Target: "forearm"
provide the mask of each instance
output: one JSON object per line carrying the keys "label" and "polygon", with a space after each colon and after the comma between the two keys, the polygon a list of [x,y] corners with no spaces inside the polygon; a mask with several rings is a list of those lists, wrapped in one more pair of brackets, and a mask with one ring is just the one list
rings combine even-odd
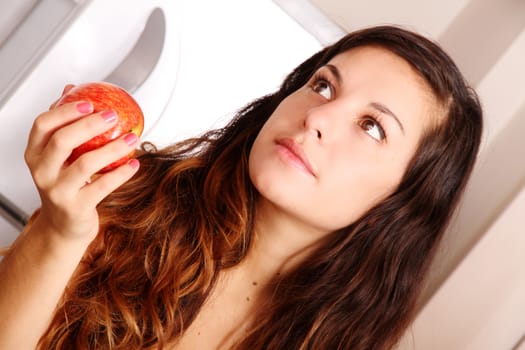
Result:
{"label": "forearm", "polygon": [[34,349],[39,339],[47,327],[58,302],[72,274],[76,268],[89,242],[81,241],[67,241],[56,235],[49,234],[35,225],[19,237],[7,255],[0,263],[0,349]]}

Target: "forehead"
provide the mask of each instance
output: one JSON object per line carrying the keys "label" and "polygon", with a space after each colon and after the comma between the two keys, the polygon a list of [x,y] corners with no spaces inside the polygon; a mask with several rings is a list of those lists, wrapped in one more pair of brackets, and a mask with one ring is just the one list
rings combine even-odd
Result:
{"label": "forehead", "polygon": [[372,99],[377,99],[380,103],[384,104],[397,113],[400,118],[425,118],[425,126],[435,125],[438,120],[438,116],[443,115],[443,109],[440,105],[430,86],[420,73],[415,70],[405,59],[385,48],[378,46],[360,46],[338,54],[331,59],[327,64],[335,66],[340,75],[342,85],[340,89],[343,94],[353,94],[356,90]]}
{"label": "forehead", "polygon": [[406,60],[388,49],[378,46],[360,46],[340,53],[333,57],[328,63],[337,67],[341,73],[360,73],[369,77],[385,77],[385,81],[389,78],[397,77],[398,78],[403,77],[406,79],[396,79],[396,82],[407,83],[410,79],[410,85],[419,85],[418,87],[426,92],[431,92],[430,87],[421,74],[414,69]]}

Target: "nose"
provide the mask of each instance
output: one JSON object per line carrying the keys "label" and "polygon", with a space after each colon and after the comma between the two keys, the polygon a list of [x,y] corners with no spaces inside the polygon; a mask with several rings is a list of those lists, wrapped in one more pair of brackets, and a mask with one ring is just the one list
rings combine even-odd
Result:
{"label": "nose", "polygon": [[329,135],[333,134],[334,130],[332,130],[336,125],[336,117],[334,114],[333,106],[329,106],[329,104],[318,105],[307,110],[304,118],[303,125],[308,134],[310,134],[320,141],[325,141]]}

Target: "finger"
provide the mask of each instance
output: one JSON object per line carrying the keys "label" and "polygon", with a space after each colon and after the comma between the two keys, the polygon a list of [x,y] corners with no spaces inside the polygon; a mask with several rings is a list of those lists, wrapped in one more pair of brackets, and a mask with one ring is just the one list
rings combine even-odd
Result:
{"label": "finger", "polygon": [[49,106],[49,110],[53,109],[57,106],[56,105],[61,98],[62,97],[70,91],[76,85],[70,84],[66,84],[68,85],[65,85],[62,92],[60,97],[56,100]]}
{"label": "finger", "polygon": [[73,84],[66,84],[63,90],[62,95],[62,96],[68,93],[71,89],[75,87],[75,85]]}
{"label": "finger", "polygon": [[69,124],[78,119],[93,112],[94,106],[89,102],[81,101],[64,104],[64,105],[50,111],[40,114],[35,120],[29,134],[28,146],[27,147],[29,151],[38,153],[44,148],[48,141],[55,131],[64,126]]}
{"label": "finger", "polygon": [[94,137],[103,133],[114,127],[117,121],[117,116],[115,112],[111,111],[104,111],[87,116],[63,127],[54,132],[47,143],[44,148],[38,156],[39,167],[45,168],[53,176],[57,174],[62,168],[67,159],[75,148],[88,141]]}
{"label": "finger", "polygon": [[66,181],[71,182],[72,186],[81,187],[96,173],[101,169],[114,162],[127,156],[134,151],[138,138],[133,132],[120,137],[97,149],[83,154],[68,167],[64,172],[63,179]]}
{"label": "finger", "polygon": [[139,161],[136,159],[131,159],[126,163],[115,169],[98,177],[90,183],[81,189],[82,199],[84,203],[95,206],[99,203],[108,195],[132,177],[137,171],[139,167]]}

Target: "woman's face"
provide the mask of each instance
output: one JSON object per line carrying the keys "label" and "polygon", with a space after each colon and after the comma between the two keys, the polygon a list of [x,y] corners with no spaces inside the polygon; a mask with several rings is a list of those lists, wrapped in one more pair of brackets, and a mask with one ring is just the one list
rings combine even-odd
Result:
{"label": "woman's face", "polygon": [[251,180],[261,195],[261,203],[289,219],[325,234],[349,225],[374,205],[393,192],[398,185],[425,129],[436,122],[437,103],[428,86],[406,61],[386,49],[372,46],[365,46],[350,50],[338,55],[317,71],[307,84],[283,100],[260,131],[253,145],[249,160],[249,171]]}

